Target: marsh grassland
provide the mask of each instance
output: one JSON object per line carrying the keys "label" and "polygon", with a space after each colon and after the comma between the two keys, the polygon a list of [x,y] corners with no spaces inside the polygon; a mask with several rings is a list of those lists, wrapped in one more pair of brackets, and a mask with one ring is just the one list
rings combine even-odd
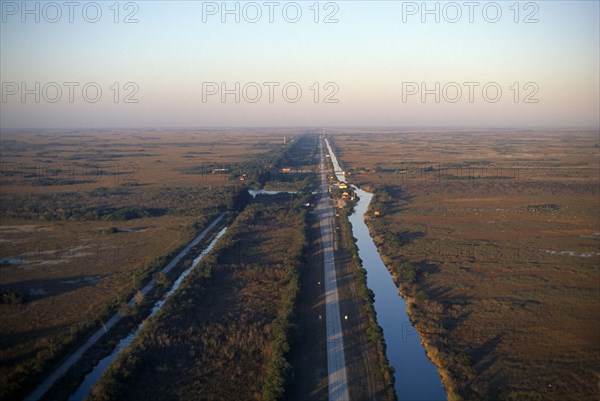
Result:
{"label": "marsh grassland", "polygon": [[518,131],[487,132],[447,131],[397,131],[380,129],[372,131],[337,130],[331,135],[340,161],[350,181],[374,192],[375,197],[367,217],[369,226],[389,270],[393,273],[402,295],[408,299],[410,316],[423,338],[430,358],[438,365],[451,399],[522,400],[591,400],[600,395],[600,217],[598,132]]}
{"label": "marsh grassland", "polygon": [[156,130],[96,131],[55,132],[51,131],[2,133],[0,145],[0,296],[0,348],[1,354],[0,399],[17,399],[22,397],[57,364],[102,325],[102,321],[116,311],[168,261],[169,256],[185,245],[221,211],[235,208],[236,197],[243,185],[275,168],[278,156],[284,151],[283,136],[291,143],[298,133],[291,131],[281,134],[276,131],[228,131]]}

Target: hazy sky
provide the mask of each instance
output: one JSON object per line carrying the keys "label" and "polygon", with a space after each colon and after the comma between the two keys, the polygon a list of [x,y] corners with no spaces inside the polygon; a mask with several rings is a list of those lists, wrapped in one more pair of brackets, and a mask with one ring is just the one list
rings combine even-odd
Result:
{"label": "hazy sky", "polygon": [[0,63],[2,87],[1,128],[276,126],[406,126],[599,127],[599,1],[469,2],[336,1],[258,2],[145,1],[127,2],[81,2],[26,2],[1,1]]}

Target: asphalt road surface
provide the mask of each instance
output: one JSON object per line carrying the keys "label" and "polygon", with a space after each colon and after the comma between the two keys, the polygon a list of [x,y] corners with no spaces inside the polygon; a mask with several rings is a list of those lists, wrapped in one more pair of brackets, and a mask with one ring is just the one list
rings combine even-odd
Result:
{"label": "asphalt road surface", "polygon": [[317,213],[319,218],[324,258],[325,282],[326,322],[327,345],[328,385],[329,401],[349,401],[343,338],[337,288],[333,242],[333,216],[334,212],[328,192],[327,173],[327,167],[324,156],[322,142],[320,142],[320,155],[321,159],[320,172],[321,185],[320,189],[321,197],[317,205]]}

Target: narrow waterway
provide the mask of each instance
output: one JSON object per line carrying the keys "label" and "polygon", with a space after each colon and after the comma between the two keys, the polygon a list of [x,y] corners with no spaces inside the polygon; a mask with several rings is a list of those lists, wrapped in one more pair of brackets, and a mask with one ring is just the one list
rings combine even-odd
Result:
{"label": "narrow waterway", "polygon": [[111,354],[99,361],[99,362],[90,373],[88,373],[79,387],[69,398],[69,401],[79,401],[84,400],[90,392],[92,387],[101,377],[104,372],[119,355],[137,336],[143,327],[145,322],[149,319],[162,308],[170,296],[178,289],[182,282],[197,265],[202,259],[215,245],[218,240],[225,234],[227,227],[221,230],[211,242],[193,261],[190,267],[183,272],[173,284],[171,288],[163,297],[155,303],[149,316],[125,337],[121,339]]}
{"label": "narrow waterway", "polygon": [[248,192],[254,199],[258,195],[278,195],[283,193],[284,194],[288,194],[292,195],[297,193],[298,192],[290,191],[269,190],[260,189],[262,190],[248,190]]}
{"label": "narrow waterway", "polygon": [[[367,271],[367,285],[375,293],[375,301],[374,306],[377,313],[377,321],[383,330],[387,348],[386,353],[391,365],[395,370],[395,388],[399,401],[442,401],[448,399],[436,367],[428,358],[418,333],[413,326],[408,316],[406,308],[406,301],[400,295],[391,275],[383,262],[364,220],[364,216],[367,211],[373,195],[368,192],[353,186],[359,199],[353,213],[349,218],[352,225],[353,236],[357,239],[358,252],[364,267]],[[337,180],[345,183],[345,175],[328,141],[325,140]]]}
{"label": "narrow waterway", "polygon": [[[103,323],[103,327],[99,329],[82,345],[69,356],[55,369],[26,397],[24,401],[37,401],[54,385],[56,381],[66,373],[72,366],[76,364],[86,351],[99,341],[102,337],[118,323],[122,318],[119,312],[116,312],[107,320]],[[164,273],[168,273],[178,264],[180,260],[188,254],[190,250],[201,242],[219,223],[225,217],[225,213],[221,213],[218,217],[195,238],[178,254],[161,270]],[[150,280],[140,291],[145,296],[156,284],[154,280]],[[128,306],[133,306],[136,302],[133,296],[128,302]]]}
{"label": "narrow waterway", "polygon": [[427,357],[419,335],[410,322],[406,309],[406,301],[399,294],[391,275],[385,266],[371,237],[363,217],[372,198],[372,194],[357,188],[356,193],[360,199],[349,219],[353,228],[353,235],[356,239],[360,257],[367,272],[367,285],[375,294],[375,307],[378,323],[382,327],[387,347],[386,353],[391,365],[395,368],[395,387],[399,400],[425,400],[429,401],[446,400],[446,394],[436,367]]}

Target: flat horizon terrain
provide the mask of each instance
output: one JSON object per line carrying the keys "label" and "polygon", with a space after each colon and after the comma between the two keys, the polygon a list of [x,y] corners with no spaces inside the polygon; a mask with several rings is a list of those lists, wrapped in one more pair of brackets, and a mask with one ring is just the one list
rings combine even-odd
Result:
{"label": "flat horizon terrain", "polygon": [[164,261],[166,257],[191,240],[227,202],[228,192],[243,182],[233,172],[251,159],[282,147],[285,134],[290,142],[298,132],[213,130],[207,131],[185,130],[112,130],[60,131],[1,133],[0,145],[0,311],[0,353],[1,357],[0,398],[22,396],[31,390],[31,384],[96,328],[143,284]]}
{"label": "flat horizon terrain", "polygon": [[[96,400],[127,393],[119,378],[130,373],[140,378],[135,391],[168,394],[168,382],[155,379],[165,372],[176,376],[177,369],[156,355],[167,343],[185,348],[178,363],[197,358],[194,342],[178,335],[170,320],[202,339],[205,348],[218,343],[214,334],[222,329],[230,332],[226,359],[211,351],[205,355],[208,371],[201,364],[189,369],[190,379],[178,381],[178,395],[188,389],[208,389],[218,400],[235,397],[220,366],[231,366],[231,378],[251,371],[256,380],[243,382],[254,399],[261,399],[263,381],[279,392],[281,382],[274,367],[267,376],[253,370],[252,355],[273,362],[274,337],[262,335],[289,305],[298,302],[298,320],[291,319],[290,333],[301,333],[302,341],[289,334],[290,360],[289,397],[326,398],[326,367],[323,360],[324,333],[318,330],[322,305],[321,270],[318,229],[314,219],[296,222],[318,182],[314,179],[317,135],[326,133],[350,182],[376,194],[366,218],[377,247],[408,304],[409,312],[431,359],[439,368],[451,400],[587,400],[600,393],[600,154],[597,131],[473,130],[300,129],[47,131],[3,133],[0,143],[0,295],[1,399],[21,399],[66,356],[117,310],[128,314],[132,326],[139,311],[128,311],[123,305],[184,245],[220,212],[238,210],[237,198],[250,187],[301,191],[296,195],[260,199],[237,223],[223,250],[219,265],[212,273],[209,265],[183,286],[197,295],[184,306],[182,293],[160,321],[94,391]],[[378,345],[370,339],[370,320],[365,316],[347,327],[347,363],[356,367],[350,393],[367,396],[370,390],[380,399],[392,398],[380,370],[385,364],[377,354]],[[368,304],[350,251],[351,237],[343,229],[337,233],[340,284],[347,315],[364,314]],[[189,316],[181,311],[212,309],[207,299],[222,297],[229,317],[239,313],[231,294],[242,294],[247,326],[233,326],[226,319]],[[307,240],[293,280],[300,280],[298,298],[277,298],[290,281],[281,269],[288,261],[287,245],[299,247]],[[63,399],[76,384],[71,375],[47,396]],[[238,338],[247,328],[257,340],[254,348]],[[157,361],[155,370],[144,368],[144,361]],[[314,374],[296,372],[316,366]],[[245,262],[247,255],[255,255],[256,263]],[[284,305],[276,308],[268,300]]]}
{"label": "flat horizon terrain", "polygon": [[235,1],[0,1],[0,401],[135,400],[282,401],[600,401],[600,1],[576,0],[534,1]]}
{"label": "flat horizon terrain", "polygon": [[350,182],[375,192],[376,196],[367,217],[376,242],[403,295],[409,299],[410,316],[424,338],[430,356],[441,369],[448,389],[466,399],[511,400],[539,399],[588,400],[598,396],[600,371],[600,163],[597,131],[432,132],[352,131],[336,130],[331,136],[340,162]]}

